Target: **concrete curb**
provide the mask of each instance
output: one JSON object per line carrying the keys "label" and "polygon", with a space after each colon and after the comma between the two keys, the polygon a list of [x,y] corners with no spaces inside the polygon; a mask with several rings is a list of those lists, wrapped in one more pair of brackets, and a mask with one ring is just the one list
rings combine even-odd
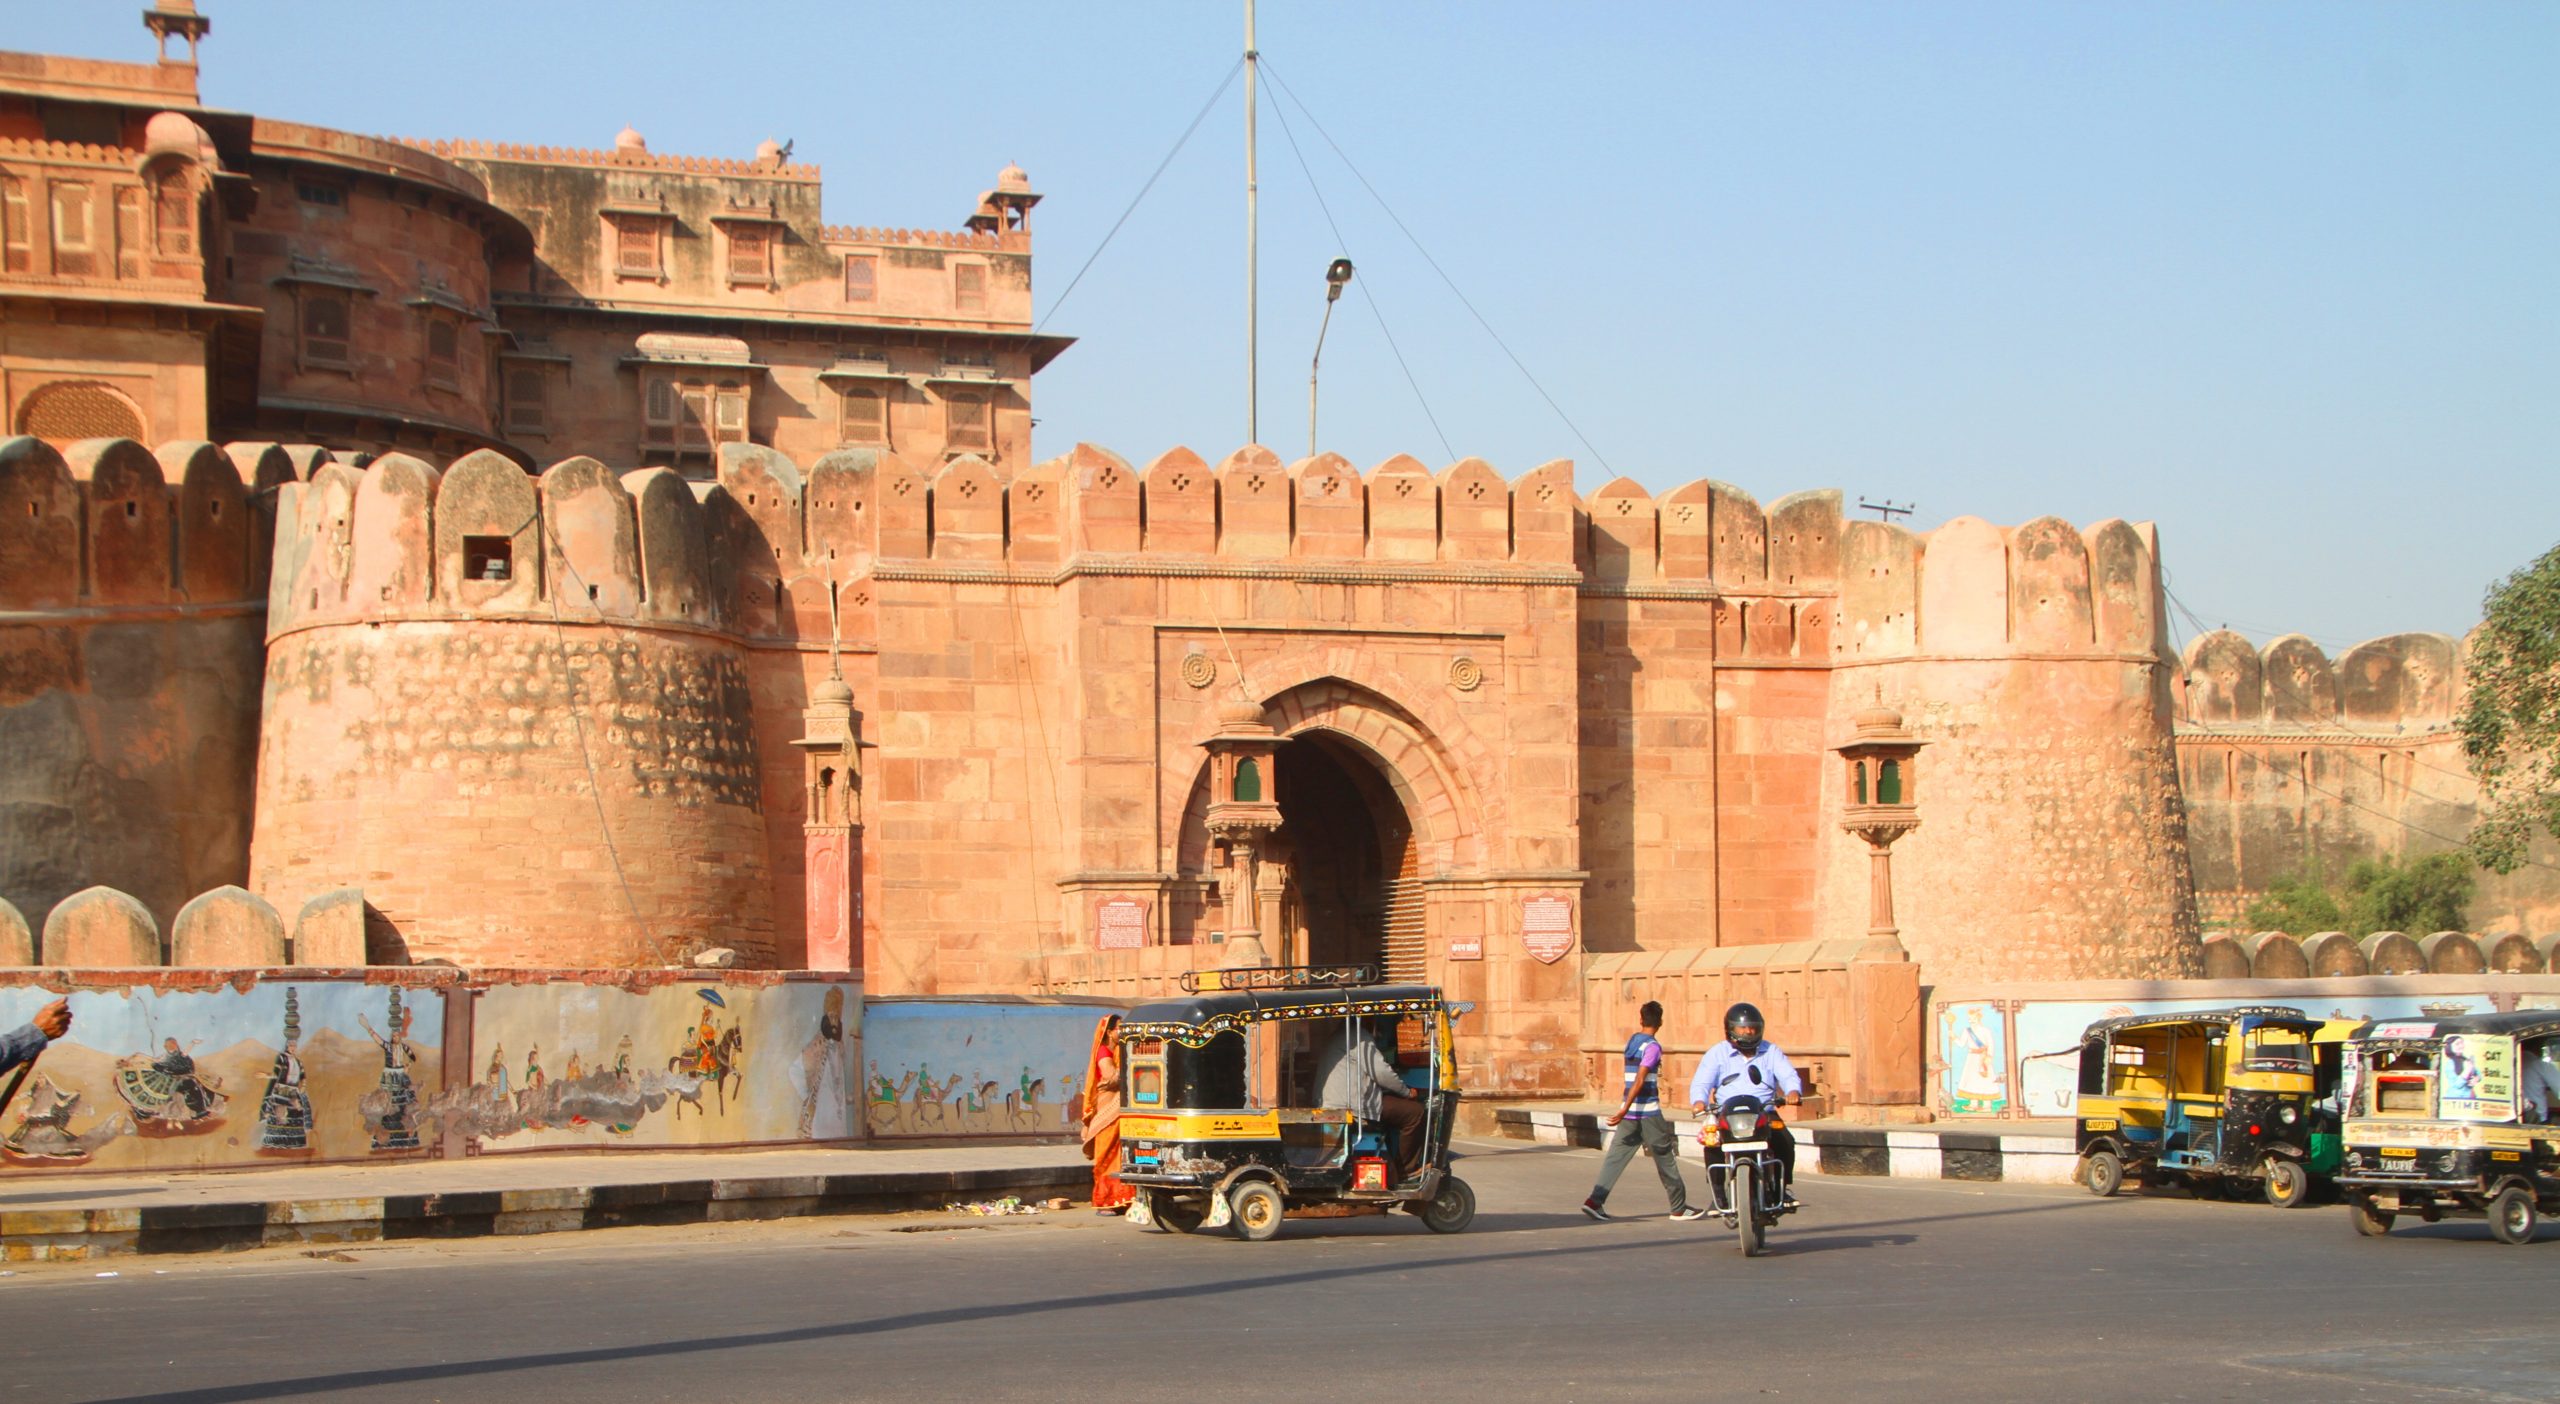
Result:
{"label": "concrete curb", "polygon": [[854,1173],[807,1176],[753,1176],[522,1190],[490,1190],[369,1197],[254,1199],[186,1205],[0,1212],[0,1261],[86,1260],[130,1254],[228,1251],[266,1246],[337,1245],[407,1239],[516,1235],[641,1225],[680,1225],[851,1213],[884,1213],[936,1209],[955,1198],[1018,1195],[1028,1199],[1063,1195],[1082,1201],[1091,1192],[1090,1168],[1078,1164],[970,1170]]}
{"label": "concrete curb", "polygon": [[[2071,1137],[1918,1127],[1859,1127],[1797,1124],[1801,1168],[1834,1175],[2068,1185],[2076,1181],[2078,1158]],[[1496,1111],[1497,1132],[1507,1138],[1599,1149],[1609,1133],[1595,1113],[1508,1107]],[[1683,1149],[1693,1145],[1699,1123],[1686,1117],[1672,1117]]]}

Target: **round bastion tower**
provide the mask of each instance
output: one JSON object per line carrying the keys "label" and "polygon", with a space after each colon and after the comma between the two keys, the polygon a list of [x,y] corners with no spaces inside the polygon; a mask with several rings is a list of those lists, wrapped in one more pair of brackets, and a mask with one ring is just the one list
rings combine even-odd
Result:
{"label": "round bastion tower", "polygon": [[[1963,517],[1922,536],[1885,523],[1846,522],[1842,542],[1840,620],[1834,631],[1828,741],[1847,739],[1853,715],[1880,702],[1902,712],[1909,731],[1928,744],[1914,762],[1910,793],[1922,823],[1894,849],[1895,900],[1902,941],[1928,982],[2167,977],[2199,973],[2200,951],[2184,810],[2173,753],[2171,687],[2176,664],[2164,645],[2156,537],[2149,526],[2106,520],[2083,531],[2049,516],[2010,529]],[[1864,845],[1838,827],[1851,780],[1836,767],[1823,790],[1825,935],[1863,933],[1868,875]]]}
{"label": "round bastion tower", "polygon": [[535,478],[501,456],[481,451],[442,471],[395,453],[360,469],[325,463],[279,502],[251,884],[285,913],[330,888],[358,887],[412,961],[441,958],[467,966],[644,967],[677,963],[705,947],[732,947],[746,967],[775,964],[775,922],[749,668],[734,622],[737,541],[719,488],[703,499],[663,468],[619,476],[593,459],[571,458]]}

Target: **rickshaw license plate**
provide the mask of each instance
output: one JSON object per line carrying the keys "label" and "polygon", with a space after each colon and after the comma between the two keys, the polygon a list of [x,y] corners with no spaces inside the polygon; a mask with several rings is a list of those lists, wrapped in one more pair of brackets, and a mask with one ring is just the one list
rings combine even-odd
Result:
{"label": "rickshaw license plate", "polygon": [[2383,1148],[2378,1154],[2384,1169],[2413,1169],[2416,1161],[2416,1150],[2412,1149]]}
{"label": "rickshaw license plate", "polygon": [[1733,1152],[1756,1151],[1766,1149],[1767,1143],[1763,1141],[1753,1141],[1749,1142],[1727,1142],[1722,1144],[1721,1149],[1729,1153]]}

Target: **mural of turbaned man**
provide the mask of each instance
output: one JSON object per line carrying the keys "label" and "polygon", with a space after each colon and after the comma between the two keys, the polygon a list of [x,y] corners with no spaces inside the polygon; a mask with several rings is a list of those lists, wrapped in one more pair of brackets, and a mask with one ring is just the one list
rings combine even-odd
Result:
{"label": "mural of turbaned man", "polygon": [[[123,989],[73,992],[74,1028],[44,1051],[0,1122],[0,1168],[184,1169],[305,1160],[362,1160],[424,1153],[423,1108],[439,1094],[444,995],[439,991],[349,982],[316,982],[189,990]],[[0,1024],[22,1023],[56,993],[34,986],[0,988]]]}

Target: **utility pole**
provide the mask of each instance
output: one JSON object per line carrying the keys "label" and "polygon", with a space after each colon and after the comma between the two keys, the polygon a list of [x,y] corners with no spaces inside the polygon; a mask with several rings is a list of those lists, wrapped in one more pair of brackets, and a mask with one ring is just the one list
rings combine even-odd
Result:
{"label": "utility pole", "polygon": [[1246,311],[1247,333],[1246,367],[1248,383],[1246,443],[1258,443],[1258,200],[1256,131],[1258,52],[1255,39],[1255,0],[1244,0],[1245,35],[1244,78],[1246,161]]}

